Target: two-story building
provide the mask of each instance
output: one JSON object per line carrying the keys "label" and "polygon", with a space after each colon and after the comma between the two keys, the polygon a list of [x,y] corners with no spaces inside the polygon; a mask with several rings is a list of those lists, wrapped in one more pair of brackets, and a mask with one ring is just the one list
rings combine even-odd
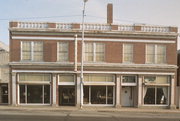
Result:
{"label": "two-story building", "polygon": [[9,50],[8,46],[1,42],[0,43],[0,104],[9,104],[9,97],[8,93],[9,94],[8,90],[9,86],[9,64],[8,66],[9,60]]}
{"label": "two-story building", "polygon": [[[10,22],[10,59],[11,81],[11,104],[16,105],[30,105],[34,104],[60,106],[66,105],[79,106],[82,104],[84,106],[112,106],[119,107],[123,106],[134,107],[147,107],[170,108],[175,108],[176,106],[175,102],[177,69],[177,27],[161,26],[139,25],[119,25],[113,24],[112,17],[112,6],[110,3],[108,9],[107,23],[103,24],[99,24],[85,23],[84,29],[85,31],[85,38],[84,61],[83,71],[84,77],[82,83],[80,77],[81,69],[82,23],[62,23],[40,22]],[[81,94],[83,94],[83,98],[81,98]]]}

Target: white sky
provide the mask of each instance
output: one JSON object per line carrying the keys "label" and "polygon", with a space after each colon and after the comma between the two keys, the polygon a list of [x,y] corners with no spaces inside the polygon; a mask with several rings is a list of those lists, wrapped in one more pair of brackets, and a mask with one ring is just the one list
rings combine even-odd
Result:
{"label": "white sky", "polygon": [[[106,23],[106,8],[108,3],[113,3],[114,9],[114,24],[129,24],[140,23],[154,25],[176,26],[180,28],[180,0],[89,0],[86,5],[86,15],[85,22],[96,23]],[[76,22],[81,23],[82,19],[82,14],[83,0],[0,0],[0,41],[1,41],[7,44],[9,43],[9,38],[8,31],[9,21],[38,21],[67,22],[73,23]],[[37,18],[39,17],[47,17],[45,18]],[[178,48],[180,49],[180,44]]]}

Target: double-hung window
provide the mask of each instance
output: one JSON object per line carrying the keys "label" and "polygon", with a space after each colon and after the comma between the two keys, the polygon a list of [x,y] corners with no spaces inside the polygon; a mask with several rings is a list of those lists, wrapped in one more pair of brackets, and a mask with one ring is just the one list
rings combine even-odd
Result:
{"label": "double-hung window", "polygon": [[133,61],[133,44],[123,44],[123,62],[126,63],[132,63]]}
{"label": "double-hung window", "polygon": [[103,43],[85,43],[85,61],[88,62],[103,62],[105,59],[105,44]]}
{"label": "double-hung window", "polygon": [[147,63],[156,64],[154,63],[161,64],[166,63],[166,46],[164,45],[159,45],[147,44],[146,47],[146,63]]}
{"label": "double-hung window", "polygon": [[57,51],[58,49],[57,61],[61,62],[65,62],[69,60],[69,51],[68,53],[69,47],[69,43],[67,42],[58,42],[58,47]]}
{"label": "double-hung window", "polygon": [[24,61],[42,61],[43,59],[43,42],[37,41],[22,41],[21,44],[21,60]]}

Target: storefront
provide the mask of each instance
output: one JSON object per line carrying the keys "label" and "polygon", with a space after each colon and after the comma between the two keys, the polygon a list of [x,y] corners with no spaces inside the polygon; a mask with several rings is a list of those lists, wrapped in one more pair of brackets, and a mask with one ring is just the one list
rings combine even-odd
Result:
{"label": "storefront", "polygon": [[59,105],[62,106],[75,106],[75,100],[76,96],[75,89],[75,75],[65,74],[59,74],[58,77],[58,86],[59,90],[58,88],[59,96]]}
{"label": "storefront", "polygon": [[18,88],[18,95],[19,93],[18,100],[18,104],[41,104],[46,105],[44,104],[50,105],[51,103],[51,83],[50,85],[51,79],[51,75],[49,74],[35,74],[21,73],[20,75],[19,73]]}
{"label": "storefront", "polygon": [[87,106],[88,105],[109,105],[113,106],[115,103],[115,76],[113,75],[99,75],[91,74],[93,75],[88,74],[90,75],[85,75],[84,78],[83,95],[84,93],[83,100],[83,105]]}
{"label": "storefront", "polygon": [[147,105],[154,106],[152,105],[157,106],[167,106],[169,105],[170,93],[171,86],[170,85],[170,76],[144,76],[144,77],[143,93],[144,105],[149,106]]}

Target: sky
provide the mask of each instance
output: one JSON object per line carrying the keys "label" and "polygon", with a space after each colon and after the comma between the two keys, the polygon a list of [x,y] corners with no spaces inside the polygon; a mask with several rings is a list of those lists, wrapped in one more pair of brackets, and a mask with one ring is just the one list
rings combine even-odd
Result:
{"label": "sky", "polygon": [[[139,24],[158,25],[171,26],[175,26],[180,28],[180,0],[89,0],[86,4],[86,12],[85,23],[106,23],[107,10],[107,4],[112,3],[114,8],[113,13],[114,19],[113,24]],[[72,23],[82,23],[82,18],[83,0],[0,0],[0,41],[8,45],[9,43],[9,34],[8,30],[10,21],[31,21],[49,22]],[[178,49],[180,49],[180,41],[178,44]]]}

